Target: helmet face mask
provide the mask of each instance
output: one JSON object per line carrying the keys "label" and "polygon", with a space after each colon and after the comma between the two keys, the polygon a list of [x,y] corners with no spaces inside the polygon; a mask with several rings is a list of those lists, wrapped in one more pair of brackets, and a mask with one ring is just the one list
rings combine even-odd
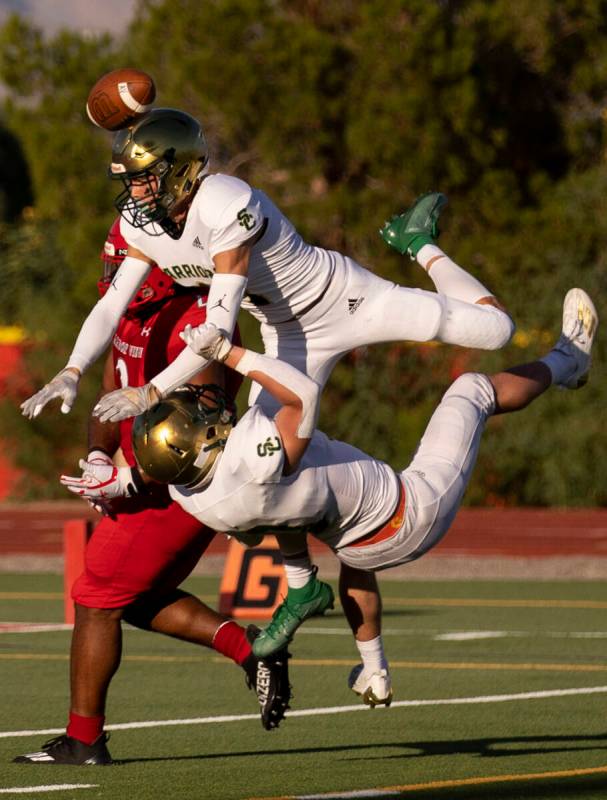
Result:
{"label": "helmet face mask", "polygon": [[181,231],[174,218],[186,209],[206,171],[208,160],[208,149],[200,124],[190,115],[174,109],[154,109],[146,114],[131,127],[119,131],[115,136],[112,151],[112,162],[109,173],[111,178],[122,181],[124,188],[114,201],[119,213],[135,227],[146,227],[147,232],[158,235],[166,231],[176,238]]}
{"label": "helmet face mask", "polygon": [[213,385],[194,386],[188,384],[171,393],[162,401],[135,419],[132,435],[133,449],[138,464],[151,478],[159,482],[185,486],[189,488],[198,487],[212,476],[214,467],[225,446],[230,432],[236,420],[235,406],[220,387]]}

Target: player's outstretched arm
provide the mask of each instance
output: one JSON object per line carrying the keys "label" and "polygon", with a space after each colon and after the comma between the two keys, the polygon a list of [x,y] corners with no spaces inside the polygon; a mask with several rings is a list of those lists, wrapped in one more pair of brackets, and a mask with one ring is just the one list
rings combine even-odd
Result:
{"label": "player's outstretched arm", "polygon": [[119,320],[138,288],[145,279],[150,269],[150,263],[137,258],[127,257],[116,273],[109,289],[93,308],[84,322],[66,366],[47,384],[21,405],[23,415],[32,419],[36,417],[50,401],[56,398],[62,398],[61,412],[66,414],[71,410],[77,394],[80,377],[85,371],[106,349],[116,329]]}

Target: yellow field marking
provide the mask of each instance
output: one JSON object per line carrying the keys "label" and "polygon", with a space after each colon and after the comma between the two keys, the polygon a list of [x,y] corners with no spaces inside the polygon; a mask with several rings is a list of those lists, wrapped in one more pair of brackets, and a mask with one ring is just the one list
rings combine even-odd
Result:
{"label": "yellow field marking", "polygon": [[[211,660],[220,663],[232,663],[226,659],[214,658],[207,656],[175,656],[153,655],[127,655],[122,657],[122,661],[142,662],[177,663],[198,663]],[[0,653],[0,661],[5,660],[10,660],[25,661],[29,660],[40,661],[65,661],[69,660],[69,654],[17,653]]]}
{"label": "yellow field marking", "polygon": [[[6,591],[0,593],[0,600],[49,600],[63,600],[64,596],[63,592],[16,592]],[[218,599],[218,595],[195,595],[202,601],[209,604],[216,604]]]}
{"label": "yellow field marking", "polygon": [[[435,781],[426,783],[397,785],[357,791],[356,796],[364,798],[367,790],[370,797],[381,796],[377,793],[390,793],[397,792],[401,793],[455,788],[463,786],[471,786],[522,781],[546,780],[557,778],[569,778],[595,775],[607,773],[607,766],[601,767],[577,769],[538,773],[528,773],[491,776],[483,776],[472,778]],[[280,796],[248,798],[250,800],[298,800],[299,795],[280,795]],[[330,797],[339,800],[340,796],[339,790],[326,794],[317,793],[311,796],[315,798]],[[349,792],[344,791],[343,797],[353,796]]]}
{"label": "yellow field marking", "polygon": [[[607,609],[607,601],[581,600],[498,599],[448,598],[389,598],[384,598],[384,606],[406,606],[471,607],[512,608],[560,608],[583,609]],[[12,592],[0,592],[0,600],[63,600],[64,596],[62,592]],[[195,595],[202,601],[209,604],[217,604],[217,594],[211,595]]]}
{"label": "yellow field marking", "polygon": [[[580,672],[594,673],[607,671],[607,664],[530,663],[472,662],[434,662],[390,661],[390,669],[452,670],[503,671]],[[227,664],[231,663],[227,658],[212,655],[180,656],[143,654],[124,656],[123,661],[150,663],[196,663],[208,661],[218,664]],[[0,661],[4,660],[67,661],[70,654],[19,653],[0,653]],[[359,662],[355,659],[299,659],[295,658],[291,660],[291,665],[314,667],[322,666],[351,667]]]}
{"label": "yellow field marking", "polygon": [[392,605],[403,606],[435,606],[458,607],[486,607],[509,608],[561,608],[584,609],[607,609],[607,601],[579,600],[535,600],[507,599],[435,598],[384,598],[384,607]]}

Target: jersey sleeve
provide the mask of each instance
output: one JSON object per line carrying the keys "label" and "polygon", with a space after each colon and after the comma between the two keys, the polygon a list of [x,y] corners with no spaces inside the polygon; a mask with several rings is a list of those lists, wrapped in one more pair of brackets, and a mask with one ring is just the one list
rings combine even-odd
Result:
{"label": "jersey sleeve", "polygon": [[123,217],[120,217],[120,233],[129,246],[133,247],[145,253],[145,237],[142,229],[134,227],[130,222]]}
{"label": "jersey sleeve", "polygon": [[264,413],[259,406],[252,406],[237,424],[228,441],[231,461],[233,457],[240,463],[240,468],[246,472],[248,480],[258,484],[269,483],[277,483],[281,480],[284,466],[284,449],[275,422]]}
{"label": "jersey sleeve", "polygon": [[264,217],[259,199],[255,197],[250,186],[241,180],[223,175],[210,176],[202,185],[204,193],[199,213],[203,223],[211,229],[209,244],[209,253],[212,258],[219,253],[233,249],[243,244],[261,230],[264,224]]}

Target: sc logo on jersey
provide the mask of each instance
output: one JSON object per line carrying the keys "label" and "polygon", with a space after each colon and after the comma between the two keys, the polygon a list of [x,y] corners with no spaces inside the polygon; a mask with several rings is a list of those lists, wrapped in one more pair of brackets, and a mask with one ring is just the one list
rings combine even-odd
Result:
{"label": "sc logo on jersey", "polygon": [[237,217],[239,224],[247,230],[252,230],[255,226],[255,220],[252,214],[248,212],[245,207],[238,212]]}
{"label": "sc logo on jersey", "polygon": [[278,437],[274,436],[275,437],[267,437],[266,441],[257,444],[257,453],[260,457],[271,456],[276,452],[281,451],[281,443]]}

